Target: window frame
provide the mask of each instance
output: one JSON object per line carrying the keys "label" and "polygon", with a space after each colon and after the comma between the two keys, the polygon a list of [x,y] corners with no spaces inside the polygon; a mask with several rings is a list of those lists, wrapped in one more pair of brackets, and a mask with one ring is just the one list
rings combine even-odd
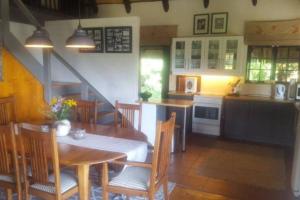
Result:
{"label": "window frame", "polygon": [[[273,81],[285,83],[289,83],[289,81],[277,81],[276,80],[276,68],[278,53],[278,49],[282,47],[284,47],[288,48],[288,57],[291,48],[295,48],[299,49],[298,68],[298,82],[300,79],[300,46],[271,46],[265,45],[261,46],[255,45],[249,45],[248,48],[247,54],[246,73],[245,82],[248,83],[264,83],[275,82]],[[272,52],[271,63],[272,64],[271,69],[271,73],[270,80],[260,81],[249,80],[250,73],[251,69],[250,70],[251,58],[251,54],[254,48],[261,48],[259,49],[267,48],[271,48]],[[259,72],[260,71],[262,70],[260,66]]]}

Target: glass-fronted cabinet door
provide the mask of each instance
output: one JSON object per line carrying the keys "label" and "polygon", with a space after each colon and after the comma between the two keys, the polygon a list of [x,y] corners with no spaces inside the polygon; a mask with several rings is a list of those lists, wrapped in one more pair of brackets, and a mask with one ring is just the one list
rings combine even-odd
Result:
{"label": "glass-fronted cabinet door", "polygon": [[174,68],[177,69],[183,69],[185,68],[186,60],[185,61],[186,57],[186,41],[175,41],[174,60]]}
{"label": "glass-fronted cabinet door", "polygon": [[200,69],[203,57],[203,44],[202,40],[197,40],[193,39],[192,41],[191,39],[191,52],[189,62],[189,68],[192,70]]}
{"label": "glass-fronted cabinet door", "polygon": [[221,40],[217,39],[209,39],[208,41],[208,45],[207,68],[210,69],[218,69],[220,62],[220,58]]}
{"label": "glass-fronted cabinet door", "polygon": [[229,71],[233,71],[237,69],[237,65],[238,51],[239,50],[238,48],[239,40],[237,39],[227,39],[225,40],[224,65],[224,70]]}

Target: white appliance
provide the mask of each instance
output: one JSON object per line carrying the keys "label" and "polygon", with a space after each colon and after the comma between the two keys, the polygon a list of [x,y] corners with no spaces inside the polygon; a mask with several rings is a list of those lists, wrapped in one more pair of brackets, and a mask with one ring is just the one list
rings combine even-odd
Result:
{"label": "white appliance", "polygon": [[197,91],[197,78],[195,77],[187,77],[185,81],[185,93],[196,93]]}
{"label": "white appliance", "polygon": [[193,114],[192,131],[195,133],[207,134],[208,135],[220,136],[220,132],[221,116],[222,106],[223,96],[215,95],[195,95],[194,98]]}
{"label": "white appliance", "polygon": [[277,99],[281,100],[285,99],[285,95],[286,87],[284,84],[277,84],[275,85],[275,89],[274,98]]}
{"label": "white appliance", "polygon": [[296,90],[296,100],[300,100],[300,83],[297,83]]}

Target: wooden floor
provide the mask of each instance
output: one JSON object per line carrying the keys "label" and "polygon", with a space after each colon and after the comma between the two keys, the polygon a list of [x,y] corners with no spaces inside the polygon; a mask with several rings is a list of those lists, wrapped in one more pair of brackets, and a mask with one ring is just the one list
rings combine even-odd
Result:
{"label": "wooden floor", "polygon": [[[238,200],[293,200],[289,191],[290,169],[291,164],[290,153],[291,151],[277,147],[272,147],[264,145],[260,145],[217,139],[195,135],[191,135],[189,139],[186,152],[182,153],[176,153],[172,155],[169,177],[170,181],[176,182],[176,186],[170,197],[173,200]],[[233,171],[224,171],[222,167],[226,168],[230,163],[224,163],[219,165],[219,172],[214,174],[204,171],[203,165],[207,165],[207,159],[212,155],[218,155],[214,158],[217,164],[219,159],[222,159],[223,155],[228,154],[229,151],[234,153],[237,156],[231,158],[232,166],[240,166],[247,165],[247,169],[242,169],[238,172],[243,175],[244,179],[233,179],[238,175]],[[253,161],[245,162],[245,157],[252,155],[248,158],[258,158],[266,156],[262,163]],[[255,182],[255,179],[266,181],[267,184],[264,185],[259,182]],[[266,170],[266,166],[272,166],[276,166]],[[284,165],[280,169],[276,165]],[[278,152],[283,152],[283,155],[278,155]],[[280,170],[283,175],[277,175]],[[220,174],[225,172],[229,174]],[[264,178],[269,176],[269,179]]]}

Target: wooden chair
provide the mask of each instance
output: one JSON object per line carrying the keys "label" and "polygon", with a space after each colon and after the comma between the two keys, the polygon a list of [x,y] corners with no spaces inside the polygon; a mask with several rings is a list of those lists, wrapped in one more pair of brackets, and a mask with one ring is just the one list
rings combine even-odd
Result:
{"label": "wooden chair", "polygon": [[8,200],[12,200],[12,193],[17,191],[18,199],[19,200],[23,199],[22,198],[22,194],[19,165],[17,154],[15,133],[14,132],[13,125],[12,123],[9,125],[1,125],[0,128],[0,186],[1,188],[5,188],[7,193],[7,198]]}
{"label": "wooden chair", "polygon": [[[71,175],[61,172],[60,173],[59,160],[58,149],[56,139],[55,129],[52,129],[50,132],[46,133],[42,130],[42,127],[34,125],[24,123],[22,124],[18,124],[16,128],[20,137],[21,149],[21,153],[23,169],[23,174],[25,174],[25,187],[26,199],[29,200],[29,194],[48,200],[60,200],[67,199],[77,193],[78,193],[78,188],[77,179]],[[53,174],[49,174],[49,168],[53,169]],[[30,170],[30,176],[27,175]]]}
{"label": "wooden chair", "polygon": [[15,100],[14,96],[9,96],[11,97],[0,98],[0,125],[7,125],[11,122],[15,122],[16,120],[16,113],[15,104]]}
{"label": "wooden chair", "polygon": [[119,124],[119,112],[120,112],[122,116],[121,118],[121,122],[120,126],[123,128],[134,128],[135,112],[137,111],[139,112],[138,125],[138,131],[141,131],[141,127],[142,111],[142,107],[140,103],[139,105],[133,104],[128,104],[120,103],[117,101],[116,100],[115,107],[114,121],[116,128]]}
{"label": "wooden chair", "polygon": [[96,101],[78,100],[76,100],[77,104],[77,105],[75,108],[75,113],[74,119],[76,122],[91,123],[97,123],[97,114],[98,102]]}
{"label": "wooden chair", "polygon": [[174,131],[175,121],[176,117],[176,113],[172,113],[170,119],[166,122],[158,122],[157,126],[155,143],[153,156],[151,165],[148,163],[115,161],[111,163],[122,165],[126,165],[125,169],[117,176],[113,178],[109,182],[108,175],[108,163],[103,163],[102,178],[103,196],[103,200],[108,200],[108,192],[119,193],[124,194],[128,196],[147,196],[150,200],[154,200],[155,193],[162,184],[164,191],[164,196],[165,200],[169,199],[168,198],[168,174],[170,155],[171,146],[171,142]]}

